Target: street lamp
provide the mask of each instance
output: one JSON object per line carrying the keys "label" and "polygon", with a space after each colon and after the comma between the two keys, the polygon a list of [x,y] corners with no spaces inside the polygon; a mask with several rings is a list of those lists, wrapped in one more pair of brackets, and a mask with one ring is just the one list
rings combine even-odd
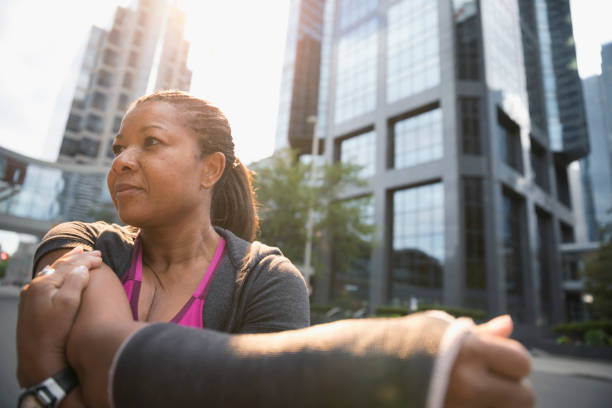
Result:
{"label": "street lamp", "polygon": [[[309,293],[311,292],[310,281],[310,277],[312,274],[312,244],[314,217],[314,202],[309,202],[307,223],[306,227],[307,233],[304,255],[304,275],[307,285]],[[317,118],[314,114],[307,117],[307,123],[313,125],[313,129],[311,153],[310,186],[313,186],[316,178],[316,167],[315,160],[318,155],[319,145],[317,135]]]}

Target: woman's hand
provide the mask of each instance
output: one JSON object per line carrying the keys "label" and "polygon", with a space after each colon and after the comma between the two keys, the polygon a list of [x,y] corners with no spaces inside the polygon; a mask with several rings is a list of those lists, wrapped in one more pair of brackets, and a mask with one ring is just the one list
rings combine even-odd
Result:
{"label": "woman's hand", "polygon": [[67,366],[66,353],[66,341],[79,307],[82,292],[89,279],[89,270],[102,264],[100,252],[96,251],[84,253],[82,248],[78,247],[62,255],[56,253],[57,260],[52,264],[52,272],[44,275],[39,275],[23,288],[20,294],[17,329],[17,352],[18,362],[17,377],[21,386],[26,387],[39,383]]}
{"label": "woman's hand", "polygon": [[466,407],[532,407],[534,403],[534,393],[531,386],[524,381],[530,370],[530,360],[528,352],[520,343],[508,338],[512,330],[512,321],[509,316],[501,316],[477,327],[474,332],[469,334],[465,340],[454,364],[449,381],[445,404],[445,408]]}

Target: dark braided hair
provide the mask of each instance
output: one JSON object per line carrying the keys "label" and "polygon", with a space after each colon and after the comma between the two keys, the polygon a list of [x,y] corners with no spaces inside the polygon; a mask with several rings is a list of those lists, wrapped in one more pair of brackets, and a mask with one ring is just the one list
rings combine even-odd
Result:
{"label": "dark braided hair", "polygon": [[191,129],[198,138],[201,157],[214,152],[222,152],[226,159],[225,168],[221,177],[214,187],[211,208],[211,220],[212,224],[229,230],[238,236],[248,241],[253,241],[258,230],[259,220],[257,215],[255,195],[252,185],[252,174],[234,154],[234,145],[228,120],[219,108],[206,101],[177,90],[163,90],[141,97],[132,103],[128,111],[144,103],[161,101],[173,105],[184,119],[186,127]]}

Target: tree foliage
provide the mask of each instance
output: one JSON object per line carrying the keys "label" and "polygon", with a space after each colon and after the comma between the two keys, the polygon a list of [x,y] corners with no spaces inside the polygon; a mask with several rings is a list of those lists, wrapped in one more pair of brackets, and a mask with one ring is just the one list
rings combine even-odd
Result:
{"label": "tree foliage", "polygon": [[334,258],[334,267],[340,270],[348,268],[351,262],[366,250],[371,251],[374,228],[365,215],[363,206],[359,200],[338,200],[347,188],[363,186],[366,182],[359,177],[359,167],[340,163],[318,165],[314,184],[310,180],[310,165],[299,161],[294,151],[287,150],[278,152],[273,156],[252,166],[255,173],[254,183],[259,203],[260,228],[259,239],[269,245],[278,246],[288,258],[298,265],[304,263],[304,252],[307,236],[307,224],[309,208],[314,208],[313,249],[313,264],[316,273],[330,263],[323,258],[333,250]]}
{"label": "tree foliage", "polygon": [[601,241],[599,250],[591,254],[587,258],[585,268],[585,291],[593,296],[592,310],[597,317],[604,319],[612,319],[612,233],[612,226],[608,225],[607,229],[609,233],[601,235],[607,238]]}

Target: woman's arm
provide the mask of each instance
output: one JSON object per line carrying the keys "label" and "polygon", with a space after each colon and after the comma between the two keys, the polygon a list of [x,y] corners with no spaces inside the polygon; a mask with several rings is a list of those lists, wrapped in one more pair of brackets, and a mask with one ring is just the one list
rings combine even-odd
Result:
{"label": "woman's arm", "polygon": [[[298,330],[272,334],[230,335],[208,330],[198,330],[171,324],[145,324],[132,321],[127,301],[119,281],[111,270],[103,266],[93,272],[68,344],[68,354],[81,379],[86,401],[91,406],[109,406],[108,384],[111,365],[115,361],[110,377],[115,407],[142,406],[241,405],[277,407],[299,404],[305,406],[395,406],[399,407],[424,406],[436,356],[449,323],[427,314],[395,319],[371,319],[344,321]],[[459,346],[458,357],[452,363],[447,388],[441,390],[446,407],[503,405],[528,407],[533,405],[533,393],[520,381],[529,371],[529,356],[521,346],[510,340],[487,335],[472,329]]]}

